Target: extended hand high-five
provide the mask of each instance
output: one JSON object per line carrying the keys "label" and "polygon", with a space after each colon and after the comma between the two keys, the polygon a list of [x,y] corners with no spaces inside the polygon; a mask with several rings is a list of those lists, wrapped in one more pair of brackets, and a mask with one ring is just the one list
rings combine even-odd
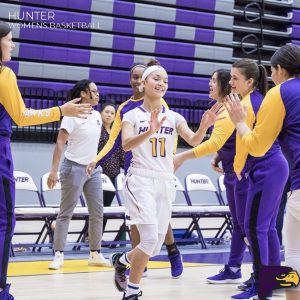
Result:
{"label": "extended hand high-five", "polygon": [[233,93],[226,96],[226,100],[224,103],[224,105],[233,123],[235,124],[243,122],[245,122],[247,114],[247,109],[245,105],[242,105],[242,104],[238,95],[238,94]]}
{"label": "extended hand high-five", "polygon": [[159,130],[166,119],[166,116],[163,117],[159,122],[158,117],[160,110],[158,109],[152,110],[150,120],[148,121],[150,126],[149,130],[154,133],[155,132]]}
{"label": "extended hand high-five", "polygon": [[221,103],[216,103],[208,110],[206,110],[202,116],[201,121],[201,125],[202,125],[208,128],[212,126],[215,122],[219,120],[224,119],[224,117],[219,117],[219,115],[223,112],[224,112],[223,104]]}

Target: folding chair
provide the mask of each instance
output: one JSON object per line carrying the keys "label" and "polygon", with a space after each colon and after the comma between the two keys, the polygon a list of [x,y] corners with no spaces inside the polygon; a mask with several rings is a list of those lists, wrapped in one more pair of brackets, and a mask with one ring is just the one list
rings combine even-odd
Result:
{"label": "folding chair", "polygon": [[128,241],[122,241],[121,238],[124,234],[128,233],[131,236],[125,221],[125,207],[123,206],[123,202],[121,198],[122,186],[123,188],[124,173],[120,173],[117,177],[115,182],[116,188],[106,174],[101,174],[102,178],[102,187],[103,191],[111,191],[115,192],[116,196],[117,204],[112,203],[111,207],[104,207],[104,217],[108,220],[121,220],[122,222],[121,226],[117,229],[105,230],[105,233],[113,233],[118,232],[113,240],[114,241],[107,241],[103,242],[103,245],[112,245],[114,246],[118,244],[124,244]]}
{"label": "folding chair", "polygon": [[[40,193],[37,187],[32,178],[28,173],[20,171],[14,171],[15,182],[16,192],[16,200],[15,211],[17,223],[16,230],[14,234],[15,236],[20,235],[37,235],[37,240],[33,243],[19,243],[17,246],[16,244],[12,246],[12,251],[15,246],[33,247],[32,251],[34,251],[37,246],[44,246],[44,242],[48,236],[51,241],[51,231],[50,227],[49,218],[54,217],[55,215],[55,210],[53,209],[44,207]],[[34,225],[34,229],[29,231],[25,231],[22,225],[22,232],[19,225],[21,221],[35,221]],[[37,225],[36,221],[40,221],[42,225],[41,229],[36,230]],[[45,245],[49,247],[49,244]]]}
{"label": "folding chair", "polygon": [[[176,187],[177,191],[175,200],[172,204],[172,219],[171,219],[173,231],[175,232],[174,237],[177,243],[191,243],[200,242],[202,247],[206,246],[200,229],[198,224],[195,218],[198,217],[194,215],[191,211],[191,207],[188,203],[186,192],[184,188],[179,179],[175,176],[176,183]],[[175,229],[175,219],[181,219],[180,224],[180,228]],[[198,238],[193,237],[194,231],[196,231],[198,235]],[[183,225],[184,220],[189,220],[187,225]],[[176,230],[179,234],[179,237],[176,237]],[[191,217],[193,221],[190,222]]]}
{"label": "folding chair", "polygon": [[125,175],[124,173],[119,173],[115,180],[116,191],[116,195],[117,199],[119,205],[122,206],[124,205],[124,201],[122,196],[123,186]]}
{"label": "folding chair", "polygon": [[[193,220],[193,225],[197,229],[198,225],[201,233],[205,230],[215,231],[217,232],[213,238],[206,238],[206,240],[219,243],[228,228],[232,232],[232,224],[231,224],[229,207],[224,205],[217,190],[209,177],[205,175],[201,174],[188,174],[185,179],[185,185],[187,200],[189,205],[193,207],[194,216],[196,216]],[[217,227],[204,227],[200,226],[199,221],[204,218],[221,218],[224,220],[221,226]]]}

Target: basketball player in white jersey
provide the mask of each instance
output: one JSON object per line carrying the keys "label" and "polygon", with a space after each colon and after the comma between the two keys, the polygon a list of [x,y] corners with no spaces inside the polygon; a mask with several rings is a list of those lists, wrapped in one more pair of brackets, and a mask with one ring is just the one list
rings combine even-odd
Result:
{"label": "basketball player in white jersey", "polygon": [[[125,291],[123,299],[135,300],[142,295],[139,285],[145,267],[149,259],[159,253],[165,237],[171,217],[171,207],[176,195],[173,160],[173,147],[178,134],[190,145],[198,145],[202,140],[208,128],[217,120],[221,105],[217,104],[203,115],[199,129],[194,133],[188,126],[184,117],[162,106],[161,99],[165,94],[168,88],[168,76],[166,70],[155,60],[149,63],[142,76],[142,87],[144,91],[144,100],[142,104],[124,115],[122,125],[122,145],[125,151],[132,151],[131,165],[124,181],[124,192],[127,221],[129,225],[136,225],[140,235],[140,242],[132,251],[125,253],[116,253],[111,256],[111,261],[115,269],[115,285],[119,291]],[[124,273],[129,265],[131,269],[128,284]]]}

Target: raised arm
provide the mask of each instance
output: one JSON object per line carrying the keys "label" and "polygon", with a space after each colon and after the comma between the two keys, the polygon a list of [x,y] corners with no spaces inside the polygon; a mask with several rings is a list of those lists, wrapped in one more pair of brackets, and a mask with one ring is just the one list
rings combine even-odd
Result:
{"label": "raised arm", "polygon": [[229,98],[226,104],[226,108],[231,118],[235,125],[240,136],[241,136],[243,145],[252,156],[263,156],[271,147],[281,131],[286,113],[285,108],[280,95],[280,84],[271,89],[266,95],[257,114],[256,123],[253,131],[247,126],[245,120],[246,118],[245,113],[245,109],[233,95]]}
{"label": "raised arm", "polygon": [[194,147],[199,145],[202,141],[209,127],[213,126],[216,121],[219,120],[219,115],[223,112],[222,105],[223,104],[216,103],[212,108],[206,111],[205,112],[202,116],[201,121],[199,127],[196,132],[194,132],[188,127],[187,122],[182,122],[179,126],[177,130],[178,130],[178,134],[190,145]]}
{"label": "raised arm", "polygon": [[220,114],[220,120],[217,121],[214,126],[210,139],[202,143],[196,147],[192,149],[175,155],[174,160],[174,170],[178,169],[184,162],[186,160],[190,159],[199,158],[216,152],[222,148],[225,143],[229,138],[235,129],[234,125],[230,119],[226,110]]}
{"label": "raised arm", "polygon": [[9,68],[5,68],[0,75],[2,77],[0,81],[0,102],[4,107],[7,112],[13,120],[18,126],[27,126],[47,123],[51,122],[58,121],[62,115],[71,116],[83,117],[92,111],[92,107],[88,104],[74,104],[81,99],[76,99],[65,104],[60,107],[55,107],[47,109],[37,110],[26,108],[17,85],[16,77],[13,71]]}
{"label": "raised arm", "polygon": [[149,122],[149,126],[147,131],[141,134],[137,135],[134,134],[134,130],[133,125],[131,122],[127,121],[123,121],[122,130],[122,146],[124,150],[125,151],[129,151],[135,148],[141,144],[145,141],[154,133],[160,129],[166,118],[165,116],[160,120],[159,121],[158,116],[160,111],[159,110],[155,110],[151,112],[151,117]]}
{"label": "raised arm", "polygon": [[107,142],[103,148],[102,148],[93,161],[89,163],[89,164],[86,168],[86,172],[89,177],[99,161],[108,159],[120,148],[121,144],[121,139],[120,135],[122,128],[121,110],[127,102],[121,105],[120,105],[117,111],[115,119],[109,135],[109,138]]}

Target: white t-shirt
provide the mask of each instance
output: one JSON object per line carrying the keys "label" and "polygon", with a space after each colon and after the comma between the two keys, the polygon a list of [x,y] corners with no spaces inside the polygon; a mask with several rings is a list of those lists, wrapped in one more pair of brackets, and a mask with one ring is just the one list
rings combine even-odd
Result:
{"label": "white t-shirt", "polygon": [[65,152],[65,157],[70,160],[82,165],[87,165],[94,159],[97,154],[98,149],[98,145],[101,133],[102,121],[101,116],[99,112],[93,109],[92,114],[87,116],[87,119],[83,119],[75,117],[63,117],[61,124],[60,129],[65,129],[69,134],[67,148]]}
{"label": "white t-shirt", "polygon": [[[132,167],[163,172],[174,173],[173,158],[173,152],[174,144],[178,136],[177,129],[180,124],[185,121],[184,117],[177,113],[163,107],[158,116],[159,121],[165,116],[167,117],[159,131],[153,134],[145,141],[137,147],[132,150],[132,156],[131,165]],[[125,114],[122,121],[131,123],[133,125],[135,134],[137,135],[147,131],[149,127],[150,113],[145,110],[142,106],[139,106]]]}

